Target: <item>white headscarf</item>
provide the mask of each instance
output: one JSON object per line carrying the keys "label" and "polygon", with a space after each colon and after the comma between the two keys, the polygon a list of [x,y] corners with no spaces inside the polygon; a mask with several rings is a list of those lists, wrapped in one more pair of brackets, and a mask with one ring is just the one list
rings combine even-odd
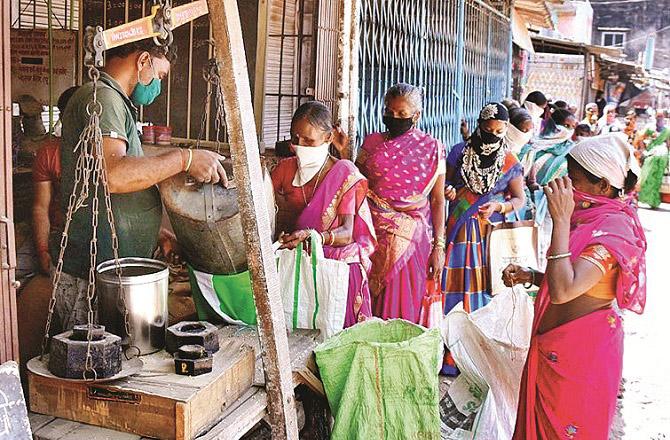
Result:
{"label": "white headscarf", "polygon": [[627,141],[627,137],[622,133],[609,133],[603,135],[586,138],[575,145],[569,155],[586,170],[597,177],[605,179],[615,188],[624,189],[625,181],[629,171],[640,177],[640,167],[634,155],[632,148]]}

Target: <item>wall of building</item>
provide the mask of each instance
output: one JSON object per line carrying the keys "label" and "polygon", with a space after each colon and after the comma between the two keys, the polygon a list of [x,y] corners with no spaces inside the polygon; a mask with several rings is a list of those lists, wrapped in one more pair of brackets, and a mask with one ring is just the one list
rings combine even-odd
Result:
{"label": "wall of building", "polygon": [[637,61],[645,49],[648,34],[656,35],[656,47],[653,68],[670,68],[670,0],[643,0],[639,1],[617,0],[592,0],[591,5],[594,11],[593,30],[593,44],[602,44],[603,32],[621,32],[625,34],[624,50],[629,60]]}
{"label": "wall of building", "polygon": [[562,37],[578,42],[587,44],[591,44],[592,38],[593,10],[590,3],[585,1],[569,1],[564,5],[565,11],[558,14],[558,18],[557,29]]}

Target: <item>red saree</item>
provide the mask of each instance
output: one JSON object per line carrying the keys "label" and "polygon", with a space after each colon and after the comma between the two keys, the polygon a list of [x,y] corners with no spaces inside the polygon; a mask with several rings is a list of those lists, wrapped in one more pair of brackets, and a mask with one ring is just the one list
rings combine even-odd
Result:
{"label": "red saree", "polygon": [[[540,334],[538,328],[550,303],[549,288],[545,280],[537,297],[530,347],[521,384],[519,407],[514,440],[572,439],[607,440],[615,409],[617,393],[622,371],[623,333],[621,317],[612,309],[601,309]],[[596,197],[576,192],[578,203],[572,218],[570,249],[574,261],[588,245],[599,244],[605,247],[616,259],[620,269],[616,290],[618,306],[642,314],[646,299],[645,264],[646,239],[635,208],[626,201]]]}

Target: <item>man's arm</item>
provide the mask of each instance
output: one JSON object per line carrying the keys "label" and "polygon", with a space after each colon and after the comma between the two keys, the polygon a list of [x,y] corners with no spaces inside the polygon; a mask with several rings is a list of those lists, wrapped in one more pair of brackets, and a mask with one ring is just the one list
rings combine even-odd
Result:
{"label": "man's arm", "polygon": [[189,164],[189,150],[175,149],[157,156],[130,157],[126,155],[126,144],[125,140],[104,136],[103,141],[103,147],[110,191],[112,193],[128,193],[144,190],[169,178],[183,171],[188,167],[188,173],[200,182],[211,183],[223,182],[227,186],[227,178],[221,162],[224,158],[218,154],[207,150],[198,149],[191,152],[192,156]]}
{"label": "man's arm", "polygon": [[50,259],[48,249],[48,244],[50,228],[49,210],[52,194],[52,184],[48,181],[42,181],[34,183],[34,199],[32,212],[33,218],[33,231],[35,247],[40,265],[40,269],[45,273],[49,272]]}

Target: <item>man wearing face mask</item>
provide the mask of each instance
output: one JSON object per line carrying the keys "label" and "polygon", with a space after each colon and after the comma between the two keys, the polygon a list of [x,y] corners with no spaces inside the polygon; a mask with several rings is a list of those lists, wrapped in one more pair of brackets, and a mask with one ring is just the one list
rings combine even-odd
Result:
{"label": "man wearing face mask", "polygon": [[[157,246],[162,216],[161,200],[156,185],[167,178],[182,172],[187,172],[198,181],[215,183],[226,180],[225,172],[219,161],[224,158],[210,151],[173,149],[158,156],[144,156],[137,128],[139,106],[150,105],[161,92],[161,81],[168,75],[173,57],[166,49],[155,45],[152,40],[144,40],[107,51],[106,67],[100,74],[97,90],[97,99],[101,106],[100,125],[109,189],[112,194],[112,206],[119,243],[119,256],[150,257]],[[92,212],[90,208],[78,210],[74,215],[69,230],[69,239],[63,262],[63,269],[56,308],[57,318],[63,330],[87,321],[86,289],[89,269],[90,242],[92,234]],[[70,195],[73,191],[76,165],[79,153],[75,148],[89,119],[87,108],[93,97],[92,83],[86,83],[73,95],[63,116],[61,160],[62,164],[62,211],[67,212]],[[113,259],[110,229],[107,220],[102,188],[99,193],[100,203],[98,229],[97,262]],[[52,261],[58,261],[61,233],[49,244]],[[160,239],[163,249],[170,247],[168,234],[162,233]]]}

